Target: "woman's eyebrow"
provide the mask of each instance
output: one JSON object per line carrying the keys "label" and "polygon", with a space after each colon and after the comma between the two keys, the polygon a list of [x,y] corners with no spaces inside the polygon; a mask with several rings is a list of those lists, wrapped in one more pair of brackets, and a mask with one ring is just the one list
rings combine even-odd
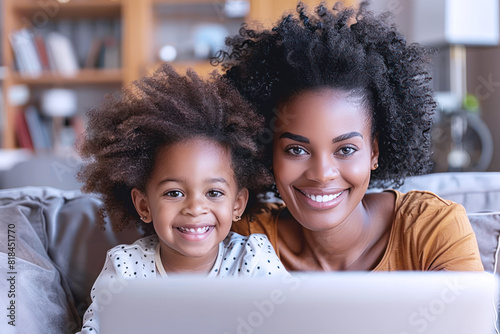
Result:
{"label": "woman's eyebrow", "polygon": [[279,136],[279,139],[284,138],[288,138],[298,142],[307,143],[309,144],[310,142],[308,138],[295,134],[289,132],[285,132]]}
{"label": "woman's eyebrow", "polygon": [[364,137],[358,132],[354,131],[355,132],[351,132],[335,137],[332,141],[332,143],[336,143],[342,141],[358,136],[362,138]]}

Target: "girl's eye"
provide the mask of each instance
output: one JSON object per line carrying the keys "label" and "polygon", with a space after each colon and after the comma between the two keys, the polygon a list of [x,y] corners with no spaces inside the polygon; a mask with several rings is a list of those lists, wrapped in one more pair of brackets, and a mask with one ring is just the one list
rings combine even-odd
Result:
{"label": "girl's eye", "polygon": [[357,150],[355,148],[347,146],[348,147],[343,147],[339,150],[340,154],[344,156],[348,156],[356,152]]}
{"label": "girl's eye", "polygon": [[173,191],[169,191],[164,194],[169,197],[178,198],[183,196],[183,193],[181,191],[175,190],[171,190]]}
{"label": "girl's eye", "polygon": [[285,148],[285,152],[289,154],[294,156],[298,156],[307,154],[307,151],[301,147],[297,146],[290,146],[292,147]]}
{"label": "girl's eye", "polygon": [[207,196],[210,197],[214,198],[217,197],[223,196],[225,194],[221,191],[217,190],[211,190],[207,192]]}

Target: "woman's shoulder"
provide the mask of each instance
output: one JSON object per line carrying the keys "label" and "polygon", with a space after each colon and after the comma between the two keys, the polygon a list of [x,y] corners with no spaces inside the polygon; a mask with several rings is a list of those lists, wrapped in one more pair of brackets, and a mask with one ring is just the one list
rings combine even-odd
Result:
{"label": "woman's shoulder", "polygon": [[443,198],[432,192],[419,190],[414,190],[403,193],[396,190],[391,190],[396,196],[394,214],[394,218],[405,230],[412,229],[442,229],[461,226],[460,231],[464,227],[468,227],[469,224],[466,212],[463,206],[454,202]]}
{"label": "woman's shoulder", "polygon": [[[432,192],[415,190],[404,193],[391,190],[396,196],[393,225],[388,248],[390,248],[386,254],[391,254],[383,262],[384,266],[390,264],[388,268],[420,270],[482,270],[474,232],[462,205],[442,198]],[[379,269],[388,270],[383,266],[379,265]]]}
{"label": "woman's shoulder", "polygon": [[241,221],[233,223],[231,230],[239,234],[247,236],[249,235],[258,233],[267,235],[270,241],[274,244],[274,240],[276,237],[276,228],[277,218],[286,206],[281,202],[268,202],[266,203],[259,203],[246,214],[243,216]]}
{"label": "woman's shoulder", "polygon": [[453,211],[457,210],[465,212],[465,211],[461,205],[452,201],[445,199],[432,192],[423,190],[412,190],[405,193],[395,190],[386,190],[394,193],[396,197],[395,206],[395,211],[407,214],[432,214],[433,212],[444,211]]}

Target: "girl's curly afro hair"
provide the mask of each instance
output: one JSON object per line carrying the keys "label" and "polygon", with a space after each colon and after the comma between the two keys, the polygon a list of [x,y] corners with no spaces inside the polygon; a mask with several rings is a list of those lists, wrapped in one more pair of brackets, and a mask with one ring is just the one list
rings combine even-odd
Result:
{"label": "girl's curly afro hair", "polygon": [[[320,4],[311,15],[301,2],[297,7],[297,14],[284,16],[271,30],[254,30],[243,24],[238,35],[226,39],[227,51],[221,51],[212,61],[213,65],[222,63],[223,75],[234,87],[264,115],[268,132],[272,131],[273,120],[276,116],[275,108],[281,103],[289,100],[302,91],[329,87],[362,96],[372,114],[372,135],[377,136],[380,150],[379,168],[372,172],[370,187],[400,186],[407,176],[427,173],[431,167],[430,134],[433,113],[436,107],[431,86],[430,63],[432,50],[416,44],[408,45],[403,35],[389,22],[390,14],[375,15],[367,9],[368,3],[362,2],[358,9],[345,8],[339,3],[331,10]],[[271,161],[271,145],[266,145],[266,162]]]}
{"label": "girl's curly afro hair", "polygon": [[113,230],[120,230],[139,221],[131,197],[131,190],[135,187],[143,191],[155,164],[155,155],[159,148],[193,137],[202,137],[216,141],[231,152],[232,165],[238,187],[245,187],[256,192],[272,183],[272,178],[268,170],[259,162],[262,158],[260,149],[255,139],[258,132],[263,126],[262,116],[258,116],[234,88],[224,83],[218,75],[214,74],[206,82],[189,69],[186,76],[179,75],[169,65],[164,64],[151,76],[142,78],[122,90],[120,94],[107,96],[105,102],[97,108],[89,111],[86,131],[79,145],[81,155],[84,160],[83,166],[79,173],[79,178],[84,182],[83,191],[100,194],[104,205],[104,210],[101,214],[110,218]]}

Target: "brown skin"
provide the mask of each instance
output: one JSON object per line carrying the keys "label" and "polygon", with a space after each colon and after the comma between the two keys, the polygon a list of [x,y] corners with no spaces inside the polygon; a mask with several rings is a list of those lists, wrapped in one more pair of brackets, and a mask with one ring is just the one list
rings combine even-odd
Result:
{"label": "brown skin", "polygon": [[362,104],[362,100],[348,96],[345,92],[327,88],[303,92],[278,107],[280,116],[276,126],[273,148],[273,169],[277,187],[290,213],[281,215],[278,225],[279,242],[286,240],[293,254],[282,254],[282,258],[295,258],[295,264],[283,262],[288,270],[371,270],[380,262],[388,243],[393,217],[395,196],[391,193],[366,194],[370,179],[371,170],[375,169],[378,161],[378,142],[371,135],[370,111]]}
{"label": "brown skin", "polygon": [[[152,222],[159,239],[162,263],[167,273],[178,272],[189,272],[208,273],[215,262],[219,249],[219,245],[229,233],[232,222],[242,215],[248,200],[248,189],[238,189],[232,166],[230,152],[215,141],[204,138],[193,138],[175,144],[162,147],[157,153],[153,170],[144,192],[135,187],[131,192],[132,199],[138,213],[147,224]],[[185,229],[195,229],[190,231]]]}

